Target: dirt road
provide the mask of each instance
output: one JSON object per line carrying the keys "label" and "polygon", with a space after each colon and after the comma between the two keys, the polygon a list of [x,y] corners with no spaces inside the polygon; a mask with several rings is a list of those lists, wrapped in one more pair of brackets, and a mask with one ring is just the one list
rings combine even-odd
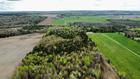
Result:
{"label": "dirt road", "polygon": [[32,49],[41,38],[42,36],[42,34],[29,34],[27,35],[17,36],[6,38],[1,38],[0,41],[0,79],[10,79],[10,78],[12,75],[17,65],[19,65],[22,59],[23,58],[24,58],[26,54],[32,50]]}
{"label": "dirt road", "polygon": [[48,17],[48,18],[39,23],[38,25],[51,25],[52,21],[53,21],[52,17]]}

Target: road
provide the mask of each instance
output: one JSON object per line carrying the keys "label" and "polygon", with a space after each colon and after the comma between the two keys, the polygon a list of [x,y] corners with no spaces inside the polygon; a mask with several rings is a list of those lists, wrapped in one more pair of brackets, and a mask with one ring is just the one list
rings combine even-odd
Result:
{"label": "road", "polygon": [[16,67],[17,66],[19,65],[22,59],[23,58],[24,58],[27,53],[31,51],[38,41],[41,39],[42,35],[43,34],[27,34],[29,35],[24,35],[11,37],[7,38],[1,38],[0,41],[0,79],[10,79],[14,72]]}

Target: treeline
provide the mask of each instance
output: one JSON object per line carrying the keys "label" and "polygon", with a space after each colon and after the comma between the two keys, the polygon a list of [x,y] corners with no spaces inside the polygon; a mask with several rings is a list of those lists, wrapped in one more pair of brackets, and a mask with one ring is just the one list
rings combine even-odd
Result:
{"label": "treeline", "polygon": [[128,30],[123,32],[125,37],[129,38],[136,41],[140,42],[140,30],[134,30],[135,28],[131,29]]}
{"label": "treeline", "polygon": [[0,32],[0,38],[5,38],[6,37],[19,35],[24,34],[28,34],[28,32],[17,29],[13,28],[11,29],[1,29]]}
{"label": "treeline", "polygon": [[88,32],[102,32],[100,33],[109,32],[124,32],[122,31],[126,30],[126,26],[121,26],[113,25],[110,23],[89,23],[79,22],[75,22],[71,24],[68,26],[73,26],[83,28],[83,30],[87,31]]}
{"label": "treeline", "polygon": [[46,32],[47,28],[51,26],[48,26],[38,25],[39,22],[47,18],[43,16],[28,16],[30,15],[26,16],[28,15],[24,16],[26,15],[19,16],[13,15],[14,16],[10,15],[12,16],[0,16],[0,38],[2,38],[12,36],[20,35],[24,34],[35,33],[35,32],[37,33]]}
{"label": "treeline", "polygon": [[49,27],[53,27],[50,25],[45,26],[43,25],[27,25],[29,26],[25,26],[20,28],[12,28],[4,29],[0,29],[0,38],[4,38],[7,37],[20,35],[34,33],[45,33]]}
{"label": "treeline", "polygon": [[93,23],[83,22],[79,22],[69,23],[69,27],[70,26],[80,27],[88,31],[89,32],[123,32],[131,28],[133,28],[140,27],[140,21],[136,21],[125,19],[108,19],[109,22],[105,23]]}
{"label": "treeline", "polygon": [[115,25],[120,26],[126,26],[128,28],[140,27],[140,21],[136,21],[127,19],[108,19],[108,21],[112,23],[112,25],[113,23],[115,27]]}
{"label": "treeline", "polygon": [[8,28],[12,27],[10,28],[15,27],[21,27],[27,25],[37,24],[47,18],[43,16],[0,16],[0,28]]}
{"label": "treeline", "polygon": [[86,15],[91,16],[95,15],[94,16],[96,15],[97,16],[139,16],[140,14],[140,12],[138,11],[86,11],[88,10],[84,11],[85,10],[81,11],[60,11],[50,12],[52,15],[52,13],[66,16],[88,16]]}
{"label": "treeline", "polygon": [[126,30],[128,31],[124,31],[124,35],[129,38],[134,39],[136,37],[140,37],[140,33],[139,33],[136,31],[130,30]]}

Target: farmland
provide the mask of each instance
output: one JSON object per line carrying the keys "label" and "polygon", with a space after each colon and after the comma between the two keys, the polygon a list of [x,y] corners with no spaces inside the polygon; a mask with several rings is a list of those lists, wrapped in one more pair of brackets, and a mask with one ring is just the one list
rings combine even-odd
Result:
{"label": "farmland", "polygon": [[123,36],[116,33],[95,33],[93,34],[88,34],[89,37],[92,38],[93,41],[95,41],[99,49],[105,57],[106,57],[110,60],[111,60],[112,65],[122,74],[126,75],[130,78],[128,79],[140,79],[140,62],[139,64],[140,58],[140,44]]}
{"label": "farmland", "polygon": [[140,18],[131,18],[130,20],[140,21]]}
{"label": "farmland", "polygon": [[106,18],[107,19],[108,18],[101,16],[68,16],[70,17],[56,18],[54,19],[53,24],[56,25],[65,25],[69,23],[78,22],[85,22],[94,23],[98,23],[107,22]]}

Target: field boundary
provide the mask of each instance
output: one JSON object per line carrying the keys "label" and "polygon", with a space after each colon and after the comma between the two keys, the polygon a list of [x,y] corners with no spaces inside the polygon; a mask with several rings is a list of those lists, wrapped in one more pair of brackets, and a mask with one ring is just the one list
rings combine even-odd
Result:
{"label": "field boundary", "polygon": [[128,48],[117,41],[110,37],[104,34],[102,35],[109,39],[115,42],[116,43],[129,51],[134,55],[139,57],[140,59],[140,55],[137,54]]}

